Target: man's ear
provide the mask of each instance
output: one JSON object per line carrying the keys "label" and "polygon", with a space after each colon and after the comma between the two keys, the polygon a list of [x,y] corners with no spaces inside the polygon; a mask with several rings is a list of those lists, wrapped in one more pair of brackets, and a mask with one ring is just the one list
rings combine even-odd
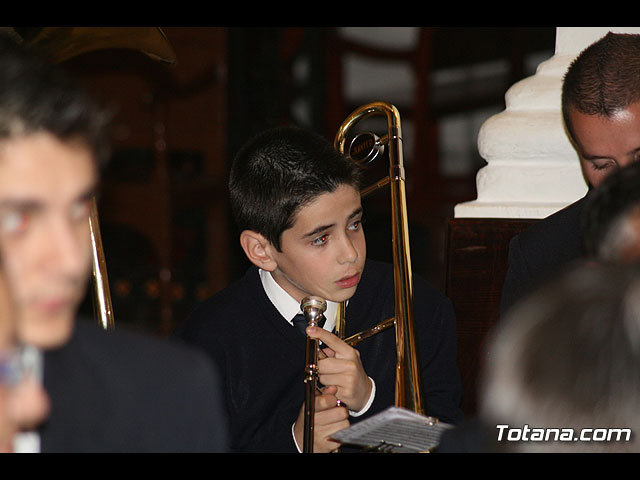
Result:
{"label": "man's ear", "polygon": [[268,240],[261,234],[257,232],[249,230],[243,230],[240,235],[240,244],[248,259],[256,266],[266,271],[274,271],[277,267],[277,263],[271,253],[273,248]]}

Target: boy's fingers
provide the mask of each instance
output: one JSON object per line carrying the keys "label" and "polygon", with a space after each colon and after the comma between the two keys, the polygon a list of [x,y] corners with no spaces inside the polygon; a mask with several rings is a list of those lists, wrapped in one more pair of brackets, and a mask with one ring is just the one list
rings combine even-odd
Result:
{"label": "boy's fingers", "polygon": [[[337,354],[347,354],[352,348],[334,334],[320,327],[307,327],[306,332],[310,337],[318,339],[330,349]],[[329,353],[325,353],[329,356],[334,356]]]}

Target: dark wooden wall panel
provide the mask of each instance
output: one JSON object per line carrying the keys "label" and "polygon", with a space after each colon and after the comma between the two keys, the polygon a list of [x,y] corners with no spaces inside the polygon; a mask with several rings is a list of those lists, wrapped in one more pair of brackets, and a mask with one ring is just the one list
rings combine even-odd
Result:
{"label": "dark wooden wall panel", "polygon": [[[167,336],[205,296],[226,286],[229,281],[229,231],[227,213],[226,188],[228,173],[227,136],[227,29],[218,27],[167,27],[163,30],[176,55],[176,63],[168,67],[135,50],[106,49],[81,55],[67,62],[66,66],[83,81],[94,95],[114,111],[111,142],[114,154],[104,173],[100,201],[100,219],[117,324],[137,327]],[[91,306],[88,298],[83,308],[91,314]]]}
{"label": "dark wooden wall panel", "polygon": [[448,221],[447,234],[446,259],[445,292],[452,301],[457,318],[458,342],[458,361],[463,383],[463,399],[462,406],[466,415],[476,414],[476,399],[478,375],[482,365],[482,350],[487,334],[499,319],[499,310],[500,298],[508,263],[508,246],[511,238],[535,222],[535,220],[497,219],[486,219],[452,219]]}

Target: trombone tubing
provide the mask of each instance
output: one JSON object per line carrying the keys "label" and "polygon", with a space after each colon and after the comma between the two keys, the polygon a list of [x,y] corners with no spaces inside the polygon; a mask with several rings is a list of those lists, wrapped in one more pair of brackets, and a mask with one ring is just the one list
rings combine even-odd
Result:
{"label": "trombone tubing", "polygon": [[306,346],[305,385],[304,427],[303,442],[303,453],[313,453],[314,433],[315,396],[318,385],[317,376],[317,370],[319,343],[318,340],[307,336],[306,339]]}
{"label": "trombone tubing", "polygon": [[[304,381],[305,385],[304,422],[303,441],[303,453],[313,453],[314,433],[315,395],[317,389],[319,385],[318,380],[318,365],[319,340],[312,338],[307,335],[306,340],[305,369]],[[317,326],[327,308],[327,304],[325,300],[319,297],[310,296],[302,299],[300,306],[308,326]]]}
{"label": "trombone tubing", "polygon": [[115,324],[112,301],[109,284],[106,262],[103,247],[96,199],[93,197],[91,202],[89,222],[93,263],[93,283],[95,296],[95,305],[99,318],[99,322],[102,327],[107,330],[113,329]]}
{"label": "trombone tubing", "polygon": [[405,176],[402,149],[402,132],[399,112],[395,106],[385,102],[374,102],[358,108],[346,119],[340,127],[334,141],[334,146],[340,153],[344,154],[347,133],[358,121],[376,114],[384,114],[387,119],[387,138],[389,162],[389,182],[391,190],[392,216],[392,232],[394,279],[396,347],[397,351],[396,366],[396,406],[407,408],[421,414],[425,413],[422,397],[421,380],[417,358],[413,305],[413,286],[411,266],[405,184]]}

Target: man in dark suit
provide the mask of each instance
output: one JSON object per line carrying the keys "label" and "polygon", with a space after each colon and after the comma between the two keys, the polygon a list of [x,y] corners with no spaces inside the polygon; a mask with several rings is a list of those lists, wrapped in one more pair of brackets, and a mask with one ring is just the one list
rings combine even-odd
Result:
{"label": "man in dark suit", "polygon": [[72,338],[63,346],[45,351],[43,357],[44,372],[43,385],[51,400],[51,413],[39,431],[42,452],[221,452],[226,450],[226,435],[218,374],[204,355],[179,345],[175,345],[122,330],[107,332],[87,322],[77,320]]}
{"label": "man in dark suit", "polygon": [[[636,161],[640,156],[640,78],[637,73],[640,69],[640,35],[610,33],[587,48],[572,62],[565,76],[562,93],[562,111],[567,130],[579,156],[582,170],[590,190],[596,188],[613,172]],[[509,250],[509,266],[502,293],[501,309],[503,313],[518,299],[539,283],[544,282],[560,267],[582,256],[582,212],[585,201],[584,197],[561,211],[543,220],[512,239]]]}
{"label": "man in dark suit", "polygon": [[503,287],[501,301],[501,312],[504,313],[515,301],[523,296],[538,284],[547,281],[560,266],[567,264],[580,257],[582,253],[581,218],[587,196],[583,198],[530,227],[512,238],[509,244],[508,261],[508,270]]}
{"label": "man in dark suit", "polygon": [[207,357],[182,345],[174,345],[122,331],[105,332],[96,325],[75,321],[77,308],[84,295],[91,268],[91,246],[89,224],[90,203],[99,183],[99,169],[108,156],[104,114],[59,70],[20,48],[10,40],[0,38],[0,254],[10,296],[13,303],[17,345],[33,372],[41,377],[50,401],[50,413],[37,432],[30,432],[19,451],[129,452],[202,451],[224,451],[226,447],[226,428],[216,370]]}

